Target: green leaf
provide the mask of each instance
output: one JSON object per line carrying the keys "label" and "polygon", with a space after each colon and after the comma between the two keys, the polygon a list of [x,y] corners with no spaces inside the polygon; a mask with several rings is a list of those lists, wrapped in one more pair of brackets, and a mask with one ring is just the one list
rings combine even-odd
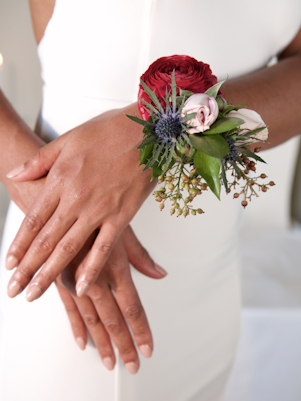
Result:
{"label": "green leaf", "polygon": [[175,77],[175,70],[173,70],[171,77],[171,83],[172,97],[172,101],[173,111],[175,114],[176,110],[176,93],[177,89]]}
{"label": "green leaf", "polygon": [[197,113],[195,112],[187,114],[186,113],[185,117],[182,118],[182,122],[185,122],[190,120],[196,117]]}
{"label": "green leaf", "polygon": [[208,89],[205,93],[206,94],[211,97],[217,98],[216,97],[219,90],[222,85],[226,80],[222,80],[224,81],[221,81],[217,83]]}
{"label": "green leaf", "polygon": [[223,181],[225,188],[226,194],[228,191],[228,183],[226,175],[226,171],[225,170],[224,165],[225,164],[221,163],[221,177]]}
{"label": "green leaf", "polygon": [[262,162],[266,164],[266,162],[256,154],[245,148],[241,147],[237,147],[236,149],[240,152],[247,156],[248,157],[250,157],[258,161]]}
{"label": "green leaf", "polygon": [[149,144],[145,146],[140,150],[140,164],[146,164],[149,159],[151,158],[154,147],[154,144]]}
{"label": "green leaf", "polygon": [[170,149],[169,149],[167,158],[165,162],[165,166],[162,172],[162,176],[163,175],[170,169],[170,166],[172,162],[173,153],[175,149],[176,143],[173,143]]}
{"label": "green leaf", "polygon": [[143,120],[135,116],[128,115],[126,114],[127,117],[135,122],[140,124],[144,126],[151,125],[153,124],[148,121]]}
{"label": "green leaf", "polygon": [[145,171],[149,168],[153,166],[153,165],[157,163],[158,159],[158,158],[160,154],[163,149],[164,145],[162,144],[157,144],[157,142],[154,146],[154,149],[153,149],[151,158],[148,160],[143,170],[144,171]]}
{"label": "green leaf", "polygon": [[187,90],[180,89],[180,96],[190,97],[191,96],[195,93]]}
{"label": "green leaf", "polygon": [[197,171],[204,179],[207,183],[212,192],[216,195],[219,200],[220,198],[220,193],[221,187],[220,176],[221,160],[207,155],[200,151],[196,151],[194,158],[194,166],[196,167]]}
{"label": "green leaf", "polygon": [[152,181],[156,178],[160,176],[162,173],[162,169],[156,165],[155,164],[152,168],[152,172],[151,181]]}
{"label": "green leaf", "polygon": [[242,139],[247,140],[251,139],[255,139],[259,142],[263,142],[265,141],[255,138],[255,137],[259,132],[263,131],[266,127],[264,126],[253,130],[251,130],[247,132],[242,135],[234,135],[233,138],[234,140],[238,140]]}
{"label": "green leaf", "polygon": [[246,104],[238,104],[236,105],[228,105],[224,110],[223,108],[222,114],[225,115],[229,113],[230,111],[237,110],[246,106]]}
{"label": "green leaf", "polygon": [[146,101],[142,98],[139,98],[140,102],[141,102],[145,105],[147,110],[150,115],[154,114],[158,114],[158,110],[150,103]]}
{"label": "green leaf", "polygon": [[234,169],[237,175],[237,177],[241,177],[242,175],[242,171],[237,165],[235,162],[230,162],[230,163]]}
{"label": "green leaf", "polygon": [[150,137],[154,137],[153,132],[154,134],[154,124],[150,124],[145,126],[144,127],[142,131],[142,133],[145,135],[143,136]]}
{"label": "green leaf", "polygon": [[161,111],[163,110],[161,104],[158,99],[155,93],[141,80],[140,79],[140,83],[145,91],[153,102],[157,108]]}
{"label": "green leaf", "polygon": [[218,120],[213,124],[211,125],[210,129],[204,132],[205,135],[209,135],[223,133],[231,130],[239,126],[244,123],[244,120],[234,117],[228,117],[226,118],[222,118]]}
{"label": "green leaf", "polygon": [[146,145],[153,144],[156,142],[156,137],[154,136],[149,136],[144,139],[143,140],[138,146],[137,149],[141,149],[145,147]]}
{"label": "green leaf", "polygon": [[222,136],[218,135],[190,135],[189,138],[194,148],[210,156],[217,158],[222,159],[228,154],[229,150],[229,146],[226,140]]}

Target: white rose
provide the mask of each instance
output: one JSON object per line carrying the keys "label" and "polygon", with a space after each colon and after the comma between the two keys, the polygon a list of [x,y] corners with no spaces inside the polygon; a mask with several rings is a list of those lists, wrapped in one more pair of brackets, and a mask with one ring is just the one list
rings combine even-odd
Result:
{"label": "white rose", "polygon": [[[245,122],[239,127],[244,130],[240,132],[242,136],[247,133],[247,130],[254,130],[261,127],[266,126],[260,115],[256,111],[248,109],[242,108],[237,111],[232,111],[227,114],[227,116],[231,117],[242,118]],[[266,141],[268,137],[268,129],[264,128],[263,130],[254,135],[254,137],[250,138],[250,143],[255,143],[261,141]]]}
{"label": "white rose", "polygon": [[192,127],[187,130],[189,134],[199,133],[209,129],[216,119],[218,115],[219,111],[217,103],[215,99],[203,93],[195,94],[189,97],[189,98],[185,103],[182,110],[181,116],[184,117],[188,114],[196,113],[196,116],[186,122]]}

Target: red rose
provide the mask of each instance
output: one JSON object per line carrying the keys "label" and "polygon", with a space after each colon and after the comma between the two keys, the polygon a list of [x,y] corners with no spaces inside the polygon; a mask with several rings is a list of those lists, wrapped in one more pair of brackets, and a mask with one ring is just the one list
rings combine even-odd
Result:
{"label": "red rose", "polygon": [[[147,84],[155,93],[160,101],[164,104],[164,100],[167,91],[171,91],[171,75],[173,70],[175,70],[175,78],[177,86],[184,90],[188,90],[194,93],[204,93],[209,88],[217,82],[217,78],[213,75],[209,65],[198,61],[191,57],[183,55],[174,55],[172,56],[160,58],[150,65],[147,71],[141,76],[141,80]],[[148,102],[151,103],[149,96],[145,92],[141,84],[139,87],[138,99],[139,97],[138,104],[139,110],[143,119],[146,120],[149,118],[149,114],[145,108],[145,106],[139,99],[143,99]]]}

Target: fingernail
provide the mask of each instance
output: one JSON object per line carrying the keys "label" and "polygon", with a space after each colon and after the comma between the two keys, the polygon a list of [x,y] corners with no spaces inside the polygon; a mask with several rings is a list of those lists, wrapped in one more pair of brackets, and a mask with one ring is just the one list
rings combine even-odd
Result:
{"label": "fingernail", "polygon": [[162,276],[166,276],[168,274],[167,271],[166,271],[161,267],[159,265],[155,264],[154,266],[155,270],[161,274]]}
{"label": "fingernail", "polygon": [[6,262],[6,269],[11,270],[16,267],[18,266],[18,261],[16,257],[12,255],[11,255],[7,257]]}
{"label": "fingernail", "polygon": [[85,350],[86,344],[83,338],[82,337],[78,337],[77,336],[76,341],[78,345],[81,350]]}
{"label": "fingernail", "polygon": [[135,362],[129,362],[125,364],[125,366],[129,373],[134,374],[136,374],[139,368],[138,364]]}
{"label": "fingernail", "polygon": [[114,369],[114,362],[112,358],[110,357],[106,357],[102,359],[102,361],[105,367],[110,371]]}
{"label": "fingernail", "polygon": [[43,293],[42,289],[38,286],[40,285],[34,283],[29,286],[27,290],[26,298],[28,302],[31,302],[35,300],[40,297]]}
{"label": "fingernail", "polygon": [[89,284],[85,281],[79,281],[76,285],[76,292],[78,297],[80,297],[84,295],[85,295],[89,288]]}
{"label": "fingernail", "polygon": [[150,346],[148,344],[144,344],[140,346],[139,345],[139,349],[142,355],[146,358],[150,358],[152,354],[152,350]]}
{"label": "fingernail", "polygon": [[18,282],[16,281],[11,281],[13,282],[9,283],[7,291],[8,296],[12,298],[14,297],[22,292],[22,288]]}
{"label": "fingernail", "polygon": [[17,176],[19,174],[24,170],[25,166],[24,164],[23,164],[19,166],[10,171],[6,176],[8,178],[13,178]]}

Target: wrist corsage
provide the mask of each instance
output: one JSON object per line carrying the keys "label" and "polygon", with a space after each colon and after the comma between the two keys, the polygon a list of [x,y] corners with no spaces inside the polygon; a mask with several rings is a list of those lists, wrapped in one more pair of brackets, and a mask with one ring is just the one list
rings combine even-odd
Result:
{"label": "wrist corsage", "polygon": [[242,197],[241,206],[246,207],[253,196],[258,196],[259,191],[266,192],[275,182],[263,183],[262,179],[266,178],[265,174],[256,175],[256,161],[264,162],[258,155],[259,147],[253,152],[248,148],[253,143],[266,141],[269,132],[258,113],[239,105],[229,105],[220,90],[225,81],[217,82],[217,78],[212,73],[209,65],[188,56],[175,56],[163,57],[154,62],[141,77],[138,98],[138,104],[141,117],[129,116],[132,120],[142,125],[144,137],[140,145],[140,162],[145,165],[144,170],[152,168],[152,179],[158,178],[158,182],[162,184],[161,188],[154,192],[155,198],[160,204],[160,209],[163,209],[167,200],[171,200],[172,206],[169,213],[185,217],[190,214],[194,215],[203,213],[202,209],[193,207],[193,199],[209,188],[219,199],[222,185],[227,193],[234,191],[234,198]]}

